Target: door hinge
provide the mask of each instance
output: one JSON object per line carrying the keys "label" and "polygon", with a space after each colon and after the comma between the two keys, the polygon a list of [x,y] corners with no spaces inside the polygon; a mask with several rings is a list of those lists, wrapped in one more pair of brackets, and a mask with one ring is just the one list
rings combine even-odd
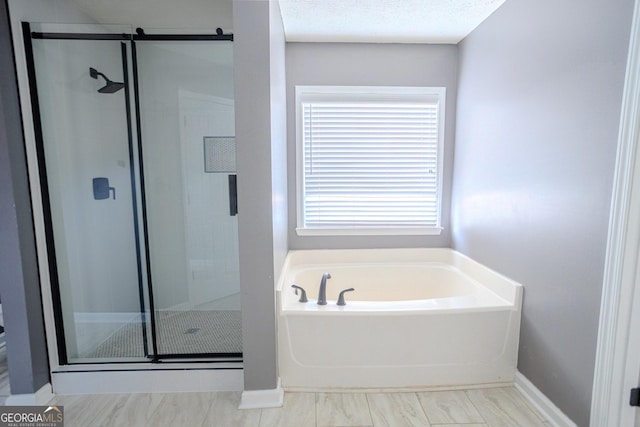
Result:
{"label": "door hinge", "polygon": [[631,388],[630,399],[630,405],[633,406],[640,406],[640,388],[633,388],[632,390]]}

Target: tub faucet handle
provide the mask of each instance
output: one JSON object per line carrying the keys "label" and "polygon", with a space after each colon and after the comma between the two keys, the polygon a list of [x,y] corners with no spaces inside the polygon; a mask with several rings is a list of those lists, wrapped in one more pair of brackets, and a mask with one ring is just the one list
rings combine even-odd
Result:
{"label": "tub faucet handle", "polygon": [[345,300],[344,295],[346,292],[355,291],[355,289],[353,288],[347,288],[349,289],[342,290],[339,294],[338,300],[337,303],[338,306],[345,306],[346,304]]}
{"label": "tub faucet handle", "polygon": [[290,286],[295,289],[295,294],[298,295],[298,290],[302,291],[301,292],[299,302],[304,303],[306,303],[308,300],[306,295],[306,291],[300,286],[294,284],[294,285]]}

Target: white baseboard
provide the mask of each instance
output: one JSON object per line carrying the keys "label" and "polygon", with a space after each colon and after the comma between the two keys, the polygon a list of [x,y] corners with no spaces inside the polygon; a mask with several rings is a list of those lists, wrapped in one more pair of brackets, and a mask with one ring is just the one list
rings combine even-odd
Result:
{"label": "white baseboard", "polygon": [[51,384],[47,383],[34,393],[28,394],[18,394],[10,395],[7,399],[5,403],[6,406],[30,406],[45,405],[54,397]]}
{"label": "white baseboard", "polygon": [[545,395],[521,373],[517,370],[514,381],[515,386],[534,407],[555,427],[577,427],[577,425],[568,417]]}
{"label": "white baseboard", "polygon": [[282,389],[280,379],[278,379],[277,386],[275,389],[261,390],[246,390],[242,392],[241,401],[238,409],[247,409],[266,408],[283,407],[284,390]]}

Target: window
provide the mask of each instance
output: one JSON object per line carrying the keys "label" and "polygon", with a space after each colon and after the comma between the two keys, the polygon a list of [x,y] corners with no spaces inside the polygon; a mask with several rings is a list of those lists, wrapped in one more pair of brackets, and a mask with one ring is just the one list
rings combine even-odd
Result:
{"label": "window", "polygon": [[379,234],[440,234],[440,207],[442,180],[442,150],[445,96],[445,88],[405,87],[365,87],[297,86],[296,90],[298,235]]}

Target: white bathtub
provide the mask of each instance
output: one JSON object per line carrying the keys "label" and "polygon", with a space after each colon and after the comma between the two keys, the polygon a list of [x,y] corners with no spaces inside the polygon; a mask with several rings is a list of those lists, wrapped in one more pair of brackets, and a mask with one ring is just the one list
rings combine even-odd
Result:
{"label": "white bathtub", "polygon": [[[516,367],[522,298],[521,285],[450,249],[386,249],[382,250],[328,250],[290,251],[277,287],[279,371],[283,387],[290,390],[354,389],[423,389],[513,382]],[[327,280],[327,306],[316,305],[320,281],[324,272],[331,273],[331,279]],[[296,284],[306,289],[309,301],[300,304],[291,284]],[[336,306],[339,291],[351,287],[356,290],[345,294],[346,306]]]}

